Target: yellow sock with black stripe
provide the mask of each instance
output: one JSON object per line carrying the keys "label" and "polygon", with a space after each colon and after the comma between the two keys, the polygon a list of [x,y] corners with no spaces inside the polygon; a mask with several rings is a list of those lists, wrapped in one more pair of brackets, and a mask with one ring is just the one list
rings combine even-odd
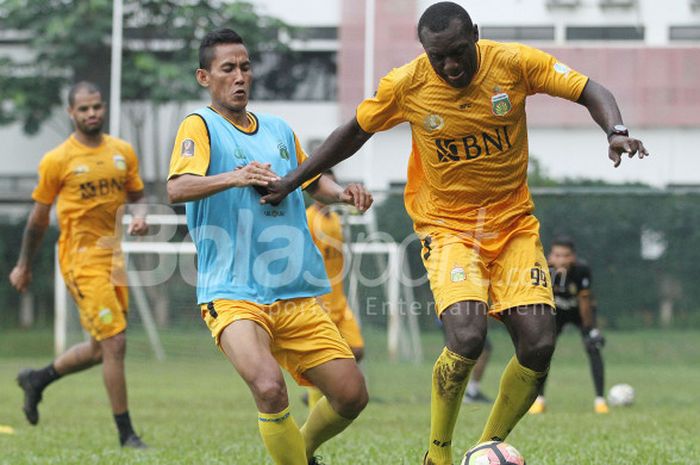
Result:
{"label": "yellow sock with black stripe", "polygon": [[521,365],[514,355],[502,374],[498,394],[479,442],[495,440],[504,440],[522,417],[528,410],[537,396],[539,386],[546,376],[547,372],[537,372]]}
{"label": "yellow sock with black stripe", "polygon": [[323,394],[318,388],[314,387],[307,388],[308,396],[308,406],[311,411],[323,396]]}
{"label": "yellow sock with black stripe", "polygon": [[330,403],[324,395],[317,403],[309,415],[306,422],[301,429],[302,435],[306,444],[306,451],[307,457],[311,457],[320,445],[337,435],[349,426],[353,420],[345,418],[338,414],[332,407]]}
{"label": "yellow sock with black stripe", "polygon": [[289,411],[289,407],[280,412],[272,414],[266,413],[258,413],[258,425],[264,444],[273,460],[276,465],[307,465],[304,440],[298,426]]}
{"label": "yellow sock with black stripe", "polygon": [[470,373],[476,362],[451,351],[446,346],[436,361],[433,369],[431,403],[431,430],[429,450],[425,463],[432,465],[453,465],[451,444],[453,433]]}

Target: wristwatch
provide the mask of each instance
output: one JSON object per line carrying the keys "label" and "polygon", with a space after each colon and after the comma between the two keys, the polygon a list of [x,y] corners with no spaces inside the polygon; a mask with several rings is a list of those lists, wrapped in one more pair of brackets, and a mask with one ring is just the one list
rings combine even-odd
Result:
{"label": "wristwatch", "polygon": [[629,131],[627,127],[621,124],[620,124],[613,126],[612,130],[608,133],[608,137],[607,135],[608,141],[614,135],[619,135],[627,137],[629,137]]}

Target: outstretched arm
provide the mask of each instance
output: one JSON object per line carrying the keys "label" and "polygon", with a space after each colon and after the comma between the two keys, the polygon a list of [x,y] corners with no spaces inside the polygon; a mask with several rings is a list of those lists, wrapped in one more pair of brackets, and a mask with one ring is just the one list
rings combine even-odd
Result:
{"label": "outstretched arm", "polygon": [[593,80],[589,79],[577,102],[586,107],[594,120],[605,132],[608,135],[609,147],[608,157],[613,161],[615,167],[620,166],[622,154],[627,153],[631,159],[637,152],[640,159],[649,155],[641,140],[621,135],[611,135],[615,126],[623,124],[622,117],[616,101],[612,93],[606,88]]}
{"label": "outstretched arm", "polygon": [[269,194],[262,197],[261,203],[278,204],[291,192],[308,180],[355,154],[372,135],[362,130],[354,116],[352,119],[332,132],[311,156],[295,170],[276,182],[271,182],[268,188]]}
{"label": "outstretched arm", "polygon": [[19,257],[16,265],[10,275],[10,281],[13,287],[20,292],[25,292],[31,282],[32,276],[31,268],[33,259],[41,243],[47,228],[48,228],[51,205],[35,202],[34,206],[29,216],[24,232]]}

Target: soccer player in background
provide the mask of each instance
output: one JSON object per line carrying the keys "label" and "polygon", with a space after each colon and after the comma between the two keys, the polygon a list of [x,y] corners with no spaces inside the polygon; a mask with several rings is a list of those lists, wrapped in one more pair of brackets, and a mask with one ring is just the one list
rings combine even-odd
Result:
{"label": "soccer player in background", "polygon": [[145,216],[144,185],[139,175],[138,159],[132,147],[127,142],[102,132],[106,107],[99,89],[95,84],[83,81],[72,86],[68,95],[68,113],[74,125],[74,131],[67,140],[44,156],[39,165],[39,181],[31,197],[35,202],[25,229],[18,261],[10,276],[11,283],[20,292],[26,291],[32,279],[32,260],[38,249],[49,223],[49,216],[52,205],[56,200],[60,234],[58,244],[59,262],[62,275],[79,311],[81,325],[90,336],[90,340],[71,347],[46,367],[38,370],[26,369],[19,373],[17,381],[24,393],[23,411],[30,424],[35,425],[39,422],[38,406],[46,387],[63,376],[81,371],[101,363],[105,385],[118,431],[120,444],[124,447],[139,448],[147,447],[133,430],[128,409],[124,363],[126,348],[128,293],[125,268],[120,246],[122,207],[127,203],[135,203],[133,219],[127,230],[130,235],[145,235],[148,230]]}
{"label": "soccer player in background", "polygon": [[[362,360],[364,353],[364,341],[360,328],[351,308],[349,307],[343,286],[345,263],[343,249],[344,241],[341,217],[331,210],[329,206],[317,200],[306,209],[309,228],[312,237],[323,258],[325,267],[331,286],[331,292],[320,296],[318,300],[322,308],[327,312],[343,338],[348,343],[358,363]],[[308,392],[308,404],[311,409],[322,395],[316,387],[309,387]],[[323,175],[336,182],[336,178],[332,170],[327,170]]]}
{"label": "soccer player in background", "polygon": [[[215,342],[248,385],[258,409],[258,426],[264,443],[275,464],[302,465],[319,463],[313,454],[321,444],[344,430],[363,410],[368,400],[364,379],[351,351],[326,312],[318,304],[316,297],[330,292],[322,258],[312,239],[307,225],[302,190],[298,189],[277,205],[262,204],[260,192],[264,192],[267,184],[297,167],[307,157],[295,134],[284,121],[274,116],[250,113],[247,109],[253,75],[249,55],[241,37],[230,28],[207,33],[200,45],[196,81],[210,93],[211,105],[188,115],[180,125],[172,154],[167,189],[171,202],[186,202],[188,226],[198,253],[197,301]],[[360,185],[352,184],[343,189],[326,176],[312,178],[303,186],[312,197],[326,204],[344,202],[364,211],[372,204],[372,196]],[[317,402],[300,430],[290,413],[287,390],[280,366],[285,368],[300,385],[319,387],[324,396]]]}
{"label": "soccer player in background", "polygon": [[540,384],[546,375],[554,349],[556,324],[551,283],[527,182],[528,152],[525,104],[526,96],[542,92],[584,105],[607,136],[609,157],[617,167],[623,154],[644,156],[648,154],[640,140],[629,137],[613,95],[605,88],[539,50],[520,44],[479,40],[477,28],[463,7],[451,2],[431,4],[418,21],[418,35],[425,53],[406,65],[391,71],[381,80],[376,95],[363,101],[350,121],[336,129],[301,167],[268,187],[270,193],[262,199],[275,204],[307,180],[354,154],[375,132],[387,130],[403,122],[410,123],[413,141],[405,192],[405,206],[423,243],[422,255],[438,310],[447,334],[447,344],[435,364],[433,372],[429,449],[424,459],[424,464],[452,465],[451,442],[464,391],[470,373],[485,343],[488,314],[504,322],[515,345],[515,354],[503,373],[498,394],[479,442],[505,439],[533,402]]}
{"label": "soccer player in background", "polygon": [[[548,258],[556,307],[556,332],[557,338],[566,324],[572,323],[580,330],[584,346],[588,356],[595,390],[594,411],[600,414],[605,414],[609,412],[604,396],[604,368],[601,350],[605,343],[605,339],[597,326],[595,305],[591,291],[591,271],[587,265],[577,260],[575,245],[572,239],[561,236],[553,240]],[[544,395],[545,381],[540,386],[538,396],[530,409],[530,414],[539,414],[545,412],[545,400]]]}
{"label": "soccer player in background", "polygon": [[493,350],[492,344],[488,337],[487,337],[484,343],[484,347],[475,364],[470,375],[463,397],[463,403],[492,403],[492,400],[483,393],[481,389],[481,382]]}

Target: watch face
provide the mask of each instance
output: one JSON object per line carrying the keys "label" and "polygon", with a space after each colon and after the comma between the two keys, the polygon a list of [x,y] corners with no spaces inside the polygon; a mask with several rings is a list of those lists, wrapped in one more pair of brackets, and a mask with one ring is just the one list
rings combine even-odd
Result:
{"label": "watch face", "polygon": [[616,133],[628,133],[628,128],[623,125],[615,125],[614,128],[613,128]]}

